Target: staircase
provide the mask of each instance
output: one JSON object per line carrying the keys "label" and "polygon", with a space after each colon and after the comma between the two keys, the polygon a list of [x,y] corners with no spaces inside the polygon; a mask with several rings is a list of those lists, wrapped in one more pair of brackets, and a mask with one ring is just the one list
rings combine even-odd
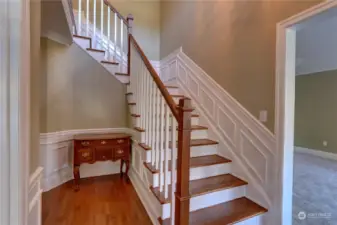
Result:
{"label": "staircase", "polygon": [[148,188],[156,199],[161,212],[157,219],[159,224],[168,225],[184,225],[191,224],[195,225],[254,224],[262,224],[261,216],[268,211],[245,196],[248,183],[232,174],[232,161],[217,154],[218,142],[208,138],[208,128],[200,124],[200,115],[192,109],[193,102],[186,96],[181,95],[178,87],[173,84],[165,85],[161,80],[132,34],[132,15],[126,19],[112,6],[106,1],[75,0],[74,4],[74,41],[85,51],[121,82],[127,85],[126,99],[129,105],[133,128],[140,136],[135,141],[144,154],[143,165],[148,176],[150,184]]}

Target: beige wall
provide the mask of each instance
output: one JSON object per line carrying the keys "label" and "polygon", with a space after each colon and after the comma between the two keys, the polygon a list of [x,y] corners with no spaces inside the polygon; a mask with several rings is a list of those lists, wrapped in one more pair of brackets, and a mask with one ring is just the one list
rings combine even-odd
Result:
{"label": "beige wall", "polygon": [[[336,139],[337,131],[337,70],[328,71],[307,75],[297,76],[296,79],[295,118],[295,146],[305,147],[311,149],[315,149],[330,152],[337,153],[337,137]],[[328,147],[323,147],[323,141],[328,141]]]}
{"label": "beige wall", "polygon": [[134,23],[133,34],[140,45],[143,49],[147,57],[151,60],[159,60],[160,56],[160,1],[155,0],[153,1],[149,1],[121,0],[109,0],[114,7],[125,17],[130,13],[134,16]]}
{"label": "beige wall", "polygon": [[69,47],[57,43],[48,39],[42,39],[41,43],[42,73],[43,77],[41,84],[40,131],[41,133],[75,129],[127,127],[127,117],[128,115],[125,94],[127,88],[122,84],[84,51],[74,44]]}
{"label": "beige wall", "polygon": [[269,119],[266,125],[272,132],[274,128],[275,69],[276,23],[319,2],[321,0],[301,1],[232,1],[197,1],[193,2],[187,1],[166,1],[161,3],[161,29],[160,50],[161,57],[165,57],[174,50],[182,46],[185,53],[210,75],[216,81],[257,118],[260,110],[267,110]]}
{"label": "beige wall", "polygon": [[30,113],[31,119],[31,130],[30,147],[30,174],[34,173],[36,169],[39,165],[38,161],[39,145],[39,121],[39,101],[40,92],[39,94],[40,70],[40,41],[41,19],[41,5],[40,1],[35,0],[31,1],[30,8],[31,6],[30,23],[30,61],[31,85],[30,87],[31,91],[30,95],[31,107]]}

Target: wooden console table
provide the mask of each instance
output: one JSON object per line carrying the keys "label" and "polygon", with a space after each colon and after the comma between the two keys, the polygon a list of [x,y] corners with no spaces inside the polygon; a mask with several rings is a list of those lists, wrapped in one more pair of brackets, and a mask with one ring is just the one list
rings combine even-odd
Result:
{"label": "wooden console table", "polygon": [[123,174],[122,170],[125,163],[126,165],[126,178],[129,170],[130,159],[131,143],[131,136],[127,134],[117,133],[113,134],[90,134],[78,135],[74,137],[74,162],[73,166],[74,180],[75,190],[79,190],[79,186],[80,174],[79,169],[81,164],[86,163],[92,164],[98,161],[114,161],[121,160],[120,172],[122,176]]}

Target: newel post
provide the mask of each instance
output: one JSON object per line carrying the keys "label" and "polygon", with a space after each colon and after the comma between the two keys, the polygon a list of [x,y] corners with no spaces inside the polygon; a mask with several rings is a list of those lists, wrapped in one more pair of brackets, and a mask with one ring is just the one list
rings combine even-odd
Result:
{"label": "newel post", "polygon": [[177,178],[175,198],[175,225],[189,225],[189,219],[190,197],[189,188],[190,166],[190,150],[191,128],[191,114],[193,110],[191,103],[191,99],[187,98],[182,98],[184,99],[180,99],[178,107],[178,138],[177,161]]}
{"label": "newel post", "polygon": [[127,72],[130,76],[131,68],[131,37],[133,24],[134,18],[130,13],[127,17],[128,34],[128,70]]}

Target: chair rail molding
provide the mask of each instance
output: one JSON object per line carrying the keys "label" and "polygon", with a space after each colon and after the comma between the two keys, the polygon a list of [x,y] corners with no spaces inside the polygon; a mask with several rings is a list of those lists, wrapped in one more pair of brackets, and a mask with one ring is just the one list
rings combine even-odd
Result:
{"label": "chair rail molding", "polygon": [[[40,133],[40,163],[44,168],[41,185],[44,192],[48,191],[72,179],[73,179],[72,162],[73,164],[73,139],[74,135],[89,133],[93,134],[112,133],[125,133],[135,135],[135,133],[132,129],[126,128],[103,128],[99,129],[70,130],[48,133]],[[96,176],[119,173],[119,168],[120,162],[112,162],[109,161],[105,162],[98,162],[92,165],[84,164],[80,169],[81,177],[89,177]]]}
{"label": "chair rail molding", "polygon": [[176,79],[178,85],[182,93],[192,99],[197,112],[200,114],[200,124],[209,128],[209,137],[219,141],[218,152],[220,155],[233,160],[234,175],[246,180],[250,184],[247,189],[247,196],[270,210],[263,218],[266,224],[271,224],[273,220],[273,216],[277,208],[278,202],[274,200],[274,188],[277,188],[273,178],[278,174],[275,166],[278,162],[276,155],[276,144],[275,135],[270,131],[217,83],[184,53],[182,48],[179,48],[163,59],[160,63],[160,72],[162,76],[167,76],[163,79],[169,80]]}
{"label": "chair rail molding", "polygon": [[29,165],[30,109],[30,22],[30,10],[29,1],[19,0],[15,1],[9,0],[2,0],[0,10],[0,25],[1,29],[0,40],[0,134],[0,177],[1,181],[0,194],[0,224],[21,225],[28,225],[28,193]]}

